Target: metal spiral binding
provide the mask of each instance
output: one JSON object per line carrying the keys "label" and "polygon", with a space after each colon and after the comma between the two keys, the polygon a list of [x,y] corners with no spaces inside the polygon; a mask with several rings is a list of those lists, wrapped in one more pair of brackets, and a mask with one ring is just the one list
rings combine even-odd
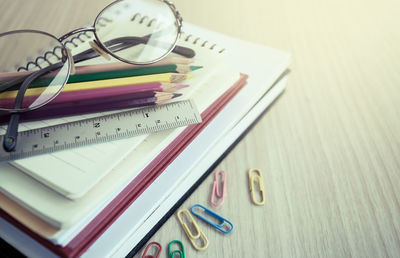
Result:
{"label": "metal spiral binding", "polygon": [[[56,57],[58,62],[62,57],[61,53],[62,49],[59,45],[50,50],[45,52],[43,56],[40,56],[35,59],[35,61],[31,61],[27,62],[25,66],[19,66],[16,71],[27,71],[32,70],[36,68],[42,69],[48,65],[54,64],[49,60],[52,57]],[[79,44],[85,43],[86,41],[91,39],[93,37],[86,30],[74,36],[69,39],[64,41],[64,46],[71,48],[75,48],[79,46]],[[113,21],[103,17],[98,18],[98,25],[105,27],[107,23]],[[44,66],[42,65],[48,63]]]}
{"label": "metal spiral binding", "polygon": [[[133,23],[136,19],[140,19],[138,23],[141,24],[142,24],[146,21],[145,20],[151,19],[147,16],[143,16],[143,18],[140,13],[137,13],[132,16],[131,20]],[[152,26],[153,22],[154,22],[157,20],[154,18],[147,22],[147,27],[148,27]]]}
{"label": "metal spiral binding", "polygon": [[[185,42],[190,42],[195,45],[200,45],[200,47],[208,48],[208,49],[212,50],[216,49],[217,45],[215,44],[210,44],[207,40],[203,40],[199,37],[193,37],[195,36],[191,34],[187,34],[183,32],[182,35],[183,38]],[[216,51],[219,53],[221,53],[225,51],[225,48],[222,48]],[[193,38],[193,41],[190,41],[191,38]]]}

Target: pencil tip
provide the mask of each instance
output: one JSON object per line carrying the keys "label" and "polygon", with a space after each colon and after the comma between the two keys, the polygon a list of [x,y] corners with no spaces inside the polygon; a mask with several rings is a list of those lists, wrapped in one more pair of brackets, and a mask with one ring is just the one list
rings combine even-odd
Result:
{"label": "pencil tip", "polygon": [[178,84],[177,86],[176,84],[176,89],[180,89],[185,88],[190,86],[187,84]]}
{"label": "pencil tip", "polygon": [[183,95],[180,93],[173,93],[172,99],[173,98],[175,98],[178,97]]}
{"label": "pencil tip", "polygon": [[190,66],[190,68],[192,71],[197,70],[203,68],[203,66]]}

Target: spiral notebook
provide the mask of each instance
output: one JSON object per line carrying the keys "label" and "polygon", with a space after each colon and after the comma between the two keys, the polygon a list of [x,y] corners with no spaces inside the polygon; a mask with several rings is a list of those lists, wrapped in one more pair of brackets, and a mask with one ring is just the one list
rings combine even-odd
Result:
{"label": "spiral notebook", "polygon": [[[82,197],[108,173],[130,152],[147,138],[147,134],[133,138],[122,140],[80,148],[43,155],[10,162],[10,165],[22,171],[53,190],[66,197],[72,199],[76,199]],[[217,46],[204,47],[203,42],[197,38],[186,35],[182,35],[178,45],[189,47],[200,53],[200,59],[195,59],[195,64],[206,66],[207,69],[203,69],[193,72],[196,77],[185,82],[191,85],[189,88],[181,90],[184,98],[190,98],[196,92],[196,88],[211,75],[212,67],[217,65],[223,54],[222,49]],[[72,121],[84,118],[101,115],[99,114],[92,115],[76,116],[37,122],[24,123],[20,125],[20,130],[24,130]],[[85,50],[89,47],[88,43],[91,39],[88,33],[82,33],[77,36],[69,40],[66,44],[71,50],[73,54],[79,53]],[[148,23],[144,22],[140,24],[140,19],[136,19],[131,22],[144,27],[151,26],[156,26],[156,22]],[[104,58],[100,57],[95,59],[83,62],[82,65],[93,64],[106,61]],[[21,69],[34,69],[34,63],[30,62],[29,64],[21,66]],[[101,23],[102,29],[106,30],[108,21],[104,19]],[[4,165],[0,165],[0,170],[7,170],[14,169]],[[56,58],[60,55],[54,50],[54,54],[51,58]],[[44,62],[43,58],[37,60]],[[2,179],[0,174],[0,181],[6,181]],[[5,128],[1,128],[5,132]]]}
{"label": "spiral notebook", "polygon": [[[0,189],[3,193],[55,227],[62,228],[67,228],[78,221],[82,221],[85,216],[89,213],[95,214],[104,207],[108,195],[115,196],[119,191],[114,189],[143,169],[169,142],[181,132],[183,127],[149,136],[148,135],[102,144],[30,158],[13,162],[9,165],[2,165],[0,176]],[[204,111],[208,106],[240,78],[240,73],[223,62],[225,51],[216,45],[209,43],[193,35],[183,34],[178,44],[194,49],[197,53],[193,63],[203,65],[203,69],[196,71],[196,77],[190,80],[190,87],[182,90],[183,95],[194,99],[200,112]],[[112,173],[113,168],[121,162],[128,153],[137,153],[139,158],[131,168],[131,172],[120,175]],[[52,189],[63,195],[57,195],[51,194]],[[24,124],[28,126],[40,124],[36,122]],[[50,122],[54,123],[61,121],[57,119]],[[83,51],[77,46],[78,52]],[[86,172],[81,172],[83,167]]]}

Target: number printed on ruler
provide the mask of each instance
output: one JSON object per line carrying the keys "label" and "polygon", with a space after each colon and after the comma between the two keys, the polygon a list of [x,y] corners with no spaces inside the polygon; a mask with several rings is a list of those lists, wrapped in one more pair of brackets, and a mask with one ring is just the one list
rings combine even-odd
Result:
{"label": "number printed on ruler", "polygon": [[[7,152],[0,146],[0,162],[8,161],[61,150],[114,140],[146,134],[202,122],[201,117],[193,101],[191,100],[184,100],[166,104],[146,107],[93,118],[25,131],[18,133],[18,143],[15,151],[11,152]],[[0,138],[0,142],[3,142],[4,134]]]}

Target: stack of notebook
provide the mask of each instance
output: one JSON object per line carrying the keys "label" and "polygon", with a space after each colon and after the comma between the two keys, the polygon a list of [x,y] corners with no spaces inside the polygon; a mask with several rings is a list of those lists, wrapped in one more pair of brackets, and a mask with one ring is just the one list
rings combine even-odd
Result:
{"label": "stack of notebook", "polygon": [[[184,32],[178,44],[194,49],[196,53],[192,64],[203,68],[193,71],[194,77],[187,81],[191,86],[181,89],[182,97],[194,99],[202,118],[202,123],[152,134],[33,157],[0,165],[0,237],[23,253],[31,257],[74,256],[124,256],[129,253],[135,253],[179,205],[196,187],[266,109],[283,91],[286,80],[286,71],[290,61],[290,55],[282,51],[236,39],[189,24],[184,24]],[[24,124],[25,128],[63,121],[70,121],[71,117]]]}

